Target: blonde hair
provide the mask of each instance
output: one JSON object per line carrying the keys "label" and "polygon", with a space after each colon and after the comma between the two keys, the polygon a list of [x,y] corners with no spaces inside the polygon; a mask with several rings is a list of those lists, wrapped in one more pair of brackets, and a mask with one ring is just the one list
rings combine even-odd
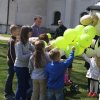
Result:
{"label": "blonde hair", "polygon": [[10,32],[13,33],[13,31],[17,30],[19,27],[19,26],[12,24],[10,27]]}
{"label": "blonde hair", "polygon": [[50,57],[52,60],[56,60],[59,56],[60,58],[60,52],[56,47],[54,50],[53,48],[50,52]]}

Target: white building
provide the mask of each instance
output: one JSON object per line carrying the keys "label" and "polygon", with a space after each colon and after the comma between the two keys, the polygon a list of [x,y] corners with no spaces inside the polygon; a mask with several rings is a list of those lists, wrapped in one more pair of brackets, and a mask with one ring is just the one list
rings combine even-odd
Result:
{"label": "white building", "polygon": [[59,16],[62,20],[65,26],[70,27],[74,27],[79,24],[80,13],[84,12],[88,6],[92,5],[98,1],[99,0],[0,0],[0,33],[5,33],[6,31],[7,19],[8,5],[8,1],[10,1],[9,10],[9,16],[8,23],[9,25],[13,24],[22,25],[32,25],[33,23],[33,19],[35,15],[41,15],[43,18],[43,26],[49,28],[53,30],[58,26],[56,25],[54,25],[54,16],[55,14]]}

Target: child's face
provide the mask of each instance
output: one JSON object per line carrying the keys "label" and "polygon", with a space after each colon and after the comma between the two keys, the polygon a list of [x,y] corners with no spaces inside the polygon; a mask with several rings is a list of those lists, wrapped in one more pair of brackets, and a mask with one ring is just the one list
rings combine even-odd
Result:
{"label": "child's face", "polygon": [[12,32],[11,34],[16,37],[20,35],[20,28],[17,29],[13,31]]}

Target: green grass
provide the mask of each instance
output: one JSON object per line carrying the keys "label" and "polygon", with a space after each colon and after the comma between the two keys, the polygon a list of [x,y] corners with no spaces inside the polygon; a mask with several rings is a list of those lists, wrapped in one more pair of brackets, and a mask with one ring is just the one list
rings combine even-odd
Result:
{"label": "green grass", "polygon": [[[86,84],[87,86],[87,80],[85,76],[86,75],[86,71],[84,67],[84,61],[80,60],[76,60],[75,58],[73,65],[72,77],[70,78],[72,79],[74,83],[78,84],[79,86],[80,93],[76,93],[78,94],[69,92],[68,93],[67,97],[66,95],[66,100],[98,100],[98,98],[91,98],[87,97]],[[5,100],[4,97],[4,88],[7,75],[7,67],[8,69],[7,64],[7,60],[6,62],[7,54],[7,42],[5,41],[0,41],[0,100]],[[16,76],[14,79],[14,85],[13,87],[15,91],[16,85]]]}
{"label": "green grass", "polygon": [[10,37],[11,35],[12,34],[8,34],[2,33],[4,34],[0,34],[1,36],[6,37]]}

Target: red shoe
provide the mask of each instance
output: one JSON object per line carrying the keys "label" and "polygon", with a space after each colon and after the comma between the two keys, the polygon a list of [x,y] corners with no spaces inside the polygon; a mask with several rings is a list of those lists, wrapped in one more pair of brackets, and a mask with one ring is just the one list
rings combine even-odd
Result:
{"label": "red shoe", "polygon": [[93,95],[93,92],[89,92],[88,95],[89,97]]}
{"label": "red shoe", "polygon": [[96,97],[97,95],[98,94],[94,93],[93,92],[92,97]]}

